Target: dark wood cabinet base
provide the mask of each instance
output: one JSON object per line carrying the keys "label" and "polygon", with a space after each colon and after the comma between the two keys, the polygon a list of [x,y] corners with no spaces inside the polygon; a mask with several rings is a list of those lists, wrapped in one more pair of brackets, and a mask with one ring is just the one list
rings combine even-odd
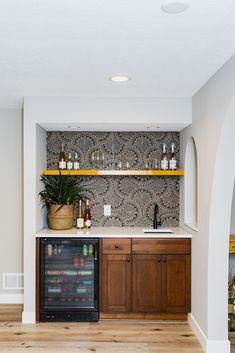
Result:
{"label": "dark wood cabinet base", "polygon": [[113,313],[101,312],[100,315],[100,319],[119,319],[140,320],[168,320],[187,321],[188,319],[188,314],[184,313],[137,313],[133,312],[127,313]]}

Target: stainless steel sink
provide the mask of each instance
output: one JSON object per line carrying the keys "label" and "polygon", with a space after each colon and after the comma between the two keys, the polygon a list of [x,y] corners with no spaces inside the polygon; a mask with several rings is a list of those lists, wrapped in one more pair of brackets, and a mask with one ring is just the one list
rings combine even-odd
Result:
{"label": "stainless steel sink", "polygon": [[146,233],[172,233],[170,234],[175,233],[170,229],[165,228],[161,229],[163,228],[159,228],[157,229],[143,229],[143,232]]}

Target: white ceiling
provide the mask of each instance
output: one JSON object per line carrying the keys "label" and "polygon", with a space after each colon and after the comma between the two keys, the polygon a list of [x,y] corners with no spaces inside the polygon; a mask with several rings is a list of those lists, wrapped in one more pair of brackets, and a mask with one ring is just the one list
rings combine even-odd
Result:
{"label": "white ceiling", "polygon": [[[190,7],[184,14],[168,15],[160,10],[162,0],[20,0],[0,1],[0,106],[12,106],[21,104],[23,96],[73,96],[122,97],[188,97],[193,95],[235,52],[235,0],[188,0]],[[122,84],[112,83],[107,78],[117,74],[123,74],[133,77],[130,82]]]}

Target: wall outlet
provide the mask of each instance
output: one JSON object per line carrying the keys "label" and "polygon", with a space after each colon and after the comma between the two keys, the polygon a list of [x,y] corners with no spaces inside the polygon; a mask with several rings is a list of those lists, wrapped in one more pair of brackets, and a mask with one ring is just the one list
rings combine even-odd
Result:
{"label": "wall outlet", "polygon": [[111,205],[104,205],[104,216],[111,216]]}

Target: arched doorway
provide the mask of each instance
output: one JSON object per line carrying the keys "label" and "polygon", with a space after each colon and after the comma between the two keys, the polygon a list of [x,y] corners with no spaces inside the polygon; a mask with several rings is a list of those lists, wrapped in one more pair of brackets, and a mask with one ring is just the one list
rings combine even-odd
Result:
{"label": "arched doorway", "polygon": [[190,137],[187,144],[185,155],[185,162],[184,193],[184,223],[188,226],[194,229],[198,227],[198,199],[197,201],[198,195],[198,168],[197,151],[195,142],[193,137]]}
{"label": "arched doorway", "polygon": [[[227,112],[227,116],[225,120],[218,145],[212,190],[210,217],[209,238],[208,269],[208,314],[208,352],[222,353],[226,353],[230,352],[230,344],[228,340],[227,300],[228,292],[228,259],[229,261],[228,251],[230,231],[231,211],[234,185],[235,171],[235,163],[233,153],[235,150],[235,97],[234,97]],[[220,341],[221,345],[217,344],[216,340]]]}

